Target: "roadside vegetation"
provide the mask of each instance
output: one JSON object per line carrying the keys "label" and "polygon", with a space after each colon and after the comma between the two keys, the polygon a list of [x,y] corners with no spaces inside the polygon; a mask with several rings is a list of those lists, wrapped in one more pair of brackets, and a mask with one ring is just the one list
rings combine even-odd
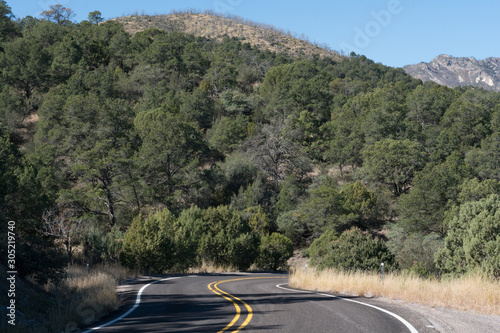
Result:
{"label": "roadside vegetation", "polygon": [[336,293],[342,296],[381,297],[413,303],[417,303],[433,307],[443,307],[486,314],[500,315],[500,282],[496,279],[492,279],[485,277],[481,274],[471,272],[465,275],[454,277],[448,277],[440,279],[432,278],[424,278],[416,274],[396,272],[385,274],[382,282],[381,272],[345,271],[329,269],[325,270],[318,270],[310,269],[306,272],[303,266],[291,272],[289,283],[291,287],[310,290]]}
{"label": "roadside vegetation", "polygon": [[[48,283],[41,286],[31,279],[16,281],[17,301],[17,307],[23,309],[16,314],[16,326],[7,327],[6,322],[2,320],[1,327],[9,332],[75,332],[80,327],[88,325],[98,320],[118,307],[119,303],[117,292],[117,287],[122,280],[134,277],[134,273],[117,264],[104,265],[96,265],[90,272],[82,265],[71,265],[67,267],[65,276],[59,284]],[[6,270],[1,270],[0,277],[7,278]],[[2,295],[2,305],[6,296]]]}
{"label": "roadside vegetation", "polygon": [[44,288],[51,294],[56,295],[55,299],[57,300],[53,307],[49,311],[49,331],[74,331],[84,325],[88,325],[100,319],[105,315],[116,309],[119,305],[117,291],[117,287],[121,281],[133,275],[124,268],[119,265],[95,266],[89,274],[87,268],[80,265],[73,265],[68,267],[67,271],[67,275],[60,285],[48,285]]}
{"label": "roadside vegetation", "polygon": [[[374,274],[384,261],[388,275],[422,282],[422,288],[433,289],[424,281],[436,281],[443,286],[480,274],[484,283],[496,286],[500,275],[500,94],[470,87],[449,88],[413,79],[401,69],[386,67],[354,53],[349,57],[279,52],[257,47],[240,38],[217,35],[217,39],[153,28],[129,34],[118,20],[104,20],[99,11],[90,12],[87,20],[76,23],[71,9],[56,4],[39,17],[15,18],[5,0],[0,1],[0,216],[2,228],[15,221],[16,243],[16,268],[20,277],[61,307],[54,313],[70,319],[72,309],[64,295],[75,291],[83,304],[102,296],[102,314],[112,309],[117,300],[109,292],[121,277],[105,279],[107,267],[124,267],[133,272],[152,274],[228,269],[243,270],[284,270],[293,251],[302,250],[318,273],[357,270],[360,276]],[[54,306],[39,307],[37,317],[22,303],[16,310],[51,331],[46,321],[33,318],[49,318]],[[6,245],[0,248],[2,268],[7,268]],[[86,268],[88,264],[94,275],[86,275],[70,265]],[[7,243],[6,228],[0,232],[2,244]],[[483,304],[498,304],[486,298]]]}

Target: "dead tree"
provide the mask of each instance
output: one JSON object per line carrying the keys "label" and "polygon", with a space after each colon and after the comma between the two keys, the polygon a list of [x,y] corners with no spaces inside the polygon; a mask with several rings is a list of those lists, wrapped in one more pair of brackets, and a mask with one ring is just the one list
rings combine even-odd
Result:
{"label": "dead tree", "polygon": [[65,247],[66,252],[69,262],[73,261],[72,260],[73,250],[72,244],[74,235],[80,228],[83,223],[82,219],[77,219],[73,218],[71,212],[57,212],[53,209],[49,210],[46,210],[42,216],[43,222],[43,233],[47,236],[51,236],[61,240]]}

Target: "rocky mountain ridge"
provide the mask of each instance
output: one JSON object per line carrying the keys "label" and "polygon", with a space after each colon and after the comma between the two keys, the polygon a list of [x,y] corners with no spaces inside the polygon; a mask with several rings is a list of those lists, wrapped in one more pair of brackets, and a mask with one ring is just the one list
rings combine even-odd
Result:
{"label": "rocky mountain ridge", "polygon": [[482,60],[478,60],[472,57],[455,57],[443,54],[438,56],[428,63],[422,62],[418,64],[404,66],[403,68],[407,73],[415,78],[424,81],[433,81],[439,84],[448,86],[453,88],[459,86],[473,86],[483,88],[487,90],[500,91],[500,58],[490,57]]}

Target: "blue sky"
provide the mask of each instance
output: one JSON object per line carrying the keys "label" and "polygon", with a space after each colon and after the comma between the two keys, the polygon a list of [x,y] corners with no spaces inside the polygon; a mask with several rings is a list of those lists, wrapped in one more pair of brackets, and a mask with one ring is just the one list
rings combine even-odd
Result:
{"label": "blue sky", "polygon": [[323,0],[314,1],[276,0],[138,0],[100,0],[6,0],[16,17],[37,16],[51,5],[59,3],[73,10],[77,14],[75,21],[85,20],[89,12],[99,10],[104,18],[111,18],[131,14],[135,12],[150,14],[166,14],[173,10],[193,9],[203,10],[207,9],[243,17],[257,22],[270,24],[282,29],[307,36],[312,41],[327,45],[334,50],[354,51],[378,62],[395,67],[431,60],[441,54],[471,57],[481,59],[492,56],[500,57],[500,0],[479,0],[475,1],[455,0]]}

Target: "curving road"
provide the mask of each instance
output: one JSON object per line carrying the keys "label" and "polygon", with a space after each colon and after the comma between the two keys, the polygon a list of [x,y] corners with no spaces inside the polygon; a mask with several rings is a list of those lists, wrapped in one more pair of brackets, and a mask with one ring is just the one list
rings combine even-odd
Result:
{"label": "curving road", "polygon": [[[426,319],[407,310],[373,300],[360,298],[342,298],[332,295],[306,292],[289,289],[286,284],[288,279],[287,274],[225,274],[221,275],[201,275],[163,278],[145,285],[137,285],[130,305],[83,333],[98,332],[281,332],[414,332],[434,332]],[[136,303],[136,297],[141,299]]]}

